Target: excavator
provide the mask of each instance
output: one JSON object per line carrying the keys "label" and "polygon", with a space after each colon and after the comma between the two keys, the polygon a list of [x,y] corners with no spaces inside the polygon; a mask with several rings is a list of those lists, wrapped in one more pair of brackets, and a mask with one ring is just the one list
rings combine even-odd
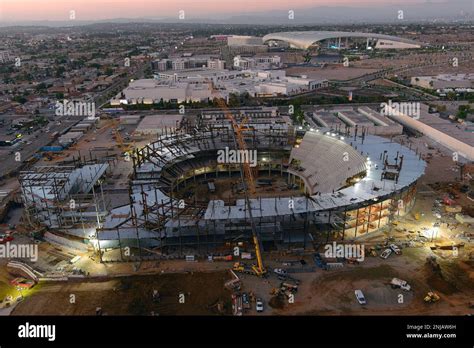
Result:
{"label": "excavator", "polygon": [[[252,215],[252,211],[249,196],[255,195],[256,191],[255,182],[250,163],[246,162],[240,164],[243,168],[241,172],[244,185],[245,200],[251,225],[253,242],[255,246],[255,250],[257,262],[257,265],[253,265],[249,268],[244,263],[238,262],[234,264],[233,270],[237,272],[253,274],[260,277],[265,276],[267,272],[264,266],[261,252],[262,248],[258,235],[257,229]],[[223,99],[218,98],[217,101],[218,105],[224,110],[227,118],[231,123],[234,133],[234,139],[237,147],[238,146],[240,150],[247,150],[246,144],[243,135],[243,130],[248,129],[245,125],[246,119],[239,125],[234,118]]]}

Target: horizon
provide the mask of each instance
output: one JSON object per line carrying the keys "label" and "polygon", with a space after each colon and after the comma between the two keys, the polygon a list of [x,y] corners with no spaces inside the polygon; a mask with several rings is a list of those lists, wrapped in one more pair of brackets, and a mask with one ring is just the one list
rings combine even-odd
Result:
{"label": "horizon", "polygon": [[[295,11],[295,18],[307,16],[307,13],[298,11],[311,9],[352,8],[363,9],[369,6],[374,8],[374,11],[396,6],[415,6],[427,4],[432,5],[451,5],[448,0],[364,0],[360,1],[348,0],[337,0],[329,2],[325,0],[296,0],[289,6],[286,0],[264,0],[256,2],[252,0],[241,0],[240,12],[236,12],[234,3],[215,0],[203,0],[198,2],[191,0],[142,0],[131,2],[124,0],[72,0],[68,1],[60,0],[49,1],[41,0],[2,0],[0,7],[0,20],[6,23],[51,21],[51,22],[70,21],[108,21],[116,19],[124,19],[159,20],[176,18],[178,22],[180,11],[184,11],[185,19],[205,19],[211,21],[218,21],[225,17],[231,17],[265,15],[269,13],[280,12],[285,13],[291,10]],[[457,0],[458,4],[467,1]],[[469,11],[474,9],[465,8]],[[70,17],[73,11],[73,18]],[[375,12],[371,15],[376,16]]]}

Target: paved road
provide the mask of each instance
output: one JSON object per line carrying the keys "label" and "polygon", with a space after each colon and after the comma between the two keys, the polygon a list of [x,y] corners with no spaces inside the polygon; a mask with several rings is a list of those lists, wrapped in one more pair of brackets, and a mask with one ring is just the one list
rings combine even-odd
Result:
{"label": "paved road", "polygon": [[[80,118],[67,118],[61,117],[56,121],[48,123],[49,125],[36,130],[30,135],[23,135],[22,141],[28,141],[32,143],[28,145],[21,142],[9,147],[4,147],[0,148],[0,161],[2,164],[0,173],[0,177],[7,175],[17,169],[27,160],[37,152],[41,147],[49,144],[52,140],[49,136],[57,131],[59,132],[71,126],[80,121]],[[18,162],[16,156],[16,155],[18,152],[20,156]],[[47,133],[45,131],[49,127],[51,132]],[[55,122],[61,121],[60,126]]]}

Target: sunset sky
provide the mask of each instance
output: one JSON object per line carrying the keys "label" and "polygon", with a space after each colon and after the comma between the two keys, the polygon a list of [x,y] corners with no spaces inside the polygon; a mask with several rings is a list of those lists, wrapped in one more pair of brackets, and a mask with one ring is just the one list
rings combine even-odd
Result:
{"label": "sunset sky", "polygon": [[[187,18],[202,17],[210,18],[214,15],[225,14],[242,14],[248,12],[259,12],[271,10],[282,10],[287,11],[291,9],[295,11],[309,7],[328,6],[352,6],[359,7],[369,5],[383,6],[385,5],[426,3],[426,0],[300,0],[0,0],[0,20],[9,21],[62,20],[68,20],[70,11],[74,9],[77,20],[95,20],[117,18],[135,18],[144,17],[149,18],[178,17],[178,10],[184,10]],[[433,2],[439,2],[444,0],[429,0]]]}

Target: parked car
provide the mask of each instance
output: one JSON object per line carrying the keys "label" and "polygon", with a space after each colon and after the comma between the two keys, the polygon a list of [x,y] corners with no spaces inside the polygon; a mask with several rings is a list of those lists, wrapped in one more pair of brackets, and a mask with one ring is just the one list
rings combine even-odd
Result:
{"label": "parked car", "polygon": [[274,271],[274,273],[280,276],[286,276],[287,274],[286,270],[284,270],[280,268],[275,268]]}
{"label": "parked car", "polygon": [[259,312],[263,312],[264,310],[264,306],[263,302],[261,298],[257,298],[256,303],[256,311]]}
{"label": "parked car", "polygon": [[366,305],[366,300],[364,295],[362,291],[360,290],[355,290],[355,294],[356,298],[359,303],[359,304],[364,305]]}
{"label": "parked car", "polygon": [[380,256],[382,259],[386,259],[391,255],[392,251],[391,249],[385,249]]}
{"label": "parked car", "polygon": [[243,293],[242,296],[243,307],[246,309],[250,309],[250,305],[249,296],[247,293]]}
{"label": "parked car", "polygon": [[397,245],[393,244],[390,244],[389,246],[392,251],[397,255],[400,255],[402,253],[400,249]]}

